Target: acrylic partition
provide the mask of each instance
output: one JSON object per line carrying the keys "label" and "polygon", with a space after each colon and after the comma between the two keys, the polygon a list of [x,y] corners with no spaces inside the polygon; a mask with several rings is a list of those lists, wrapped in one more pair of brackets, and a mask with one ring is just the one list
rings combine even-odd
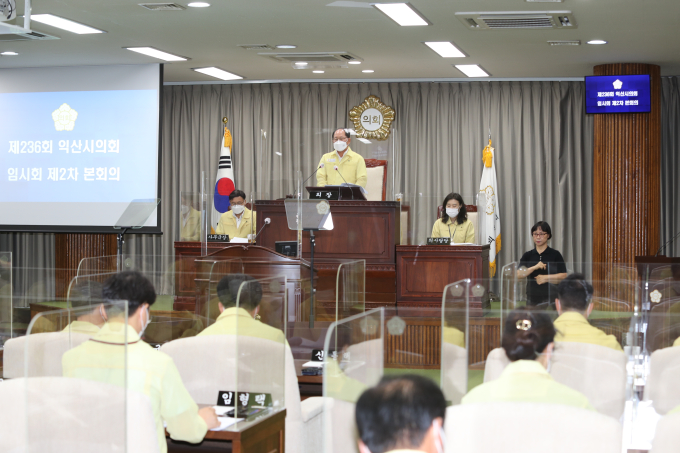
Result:
{"label": "acrylic partition", "polygon": [[13,293],[12,264],[12,252],[0,252],[0,351],[5,341],[14,336],[14,316]]}
{"label": "acrylic partition", "polygon": [[470,280],[466,279],[446,286],[442,296],[441,321],[441,372],[440,385],[447,401],[452,405],[459,404],[463,396],[467,393],[468,387],[469,311],[469,301],[473,287]]}
{"label": "acrylic partition", "polygon": [[354,410],[356,402],[363,391],[377,384],[383,375],[384,353],[384,310],[380,308],[346,318],[331,325],[326,336],[323,352],[323,386],[324,406],[323,410],[324,452],[358,452],[355,433]]}
{"label": "acrylic partition", "polygon": [[[201,225],[203,212],[201,200],[203,199],[201,192],[184,191],[180,191],[180,203],[178,211],[178,219],[177,234],[175,240],[183,242],[201,242]],[[207,213],[212,214],[212,209]]]}

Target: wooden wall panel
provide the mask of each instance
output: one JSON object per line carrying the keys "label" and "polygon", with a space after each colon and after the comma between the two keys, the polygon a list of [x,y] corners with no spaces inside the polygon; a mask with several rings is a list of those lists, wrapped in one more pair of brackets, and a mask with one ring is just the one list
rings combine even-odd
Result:
{"label": "wooden wall panel", "polygon": [[68,288],[69,283],[76,275],[79,263],[84,258],[114,255],[117,253],[116,234],[81,234],[65,233],[63,234],[55,234],[55,284],[56,282],[55,294],[57,299],[66,299]]}
{"label": "wooden wall panel", "polygon": [[[626,266],[633,267],[634,256],[654,254],[659,246],[660,193],[660,69],[656,64],[607,64],[594,67],[594,75],[621,75],[650,74],[651,86],[651,113],[594,114],[594,165],[593,174],[594,182],[593,205],[593,279],[599,292],[605,296],[617,285],[617,274],[614,270]],[[619,310],[627,306],[632,307],[634,293],[623,294],[626,304],[616,303],[606,309]]]}

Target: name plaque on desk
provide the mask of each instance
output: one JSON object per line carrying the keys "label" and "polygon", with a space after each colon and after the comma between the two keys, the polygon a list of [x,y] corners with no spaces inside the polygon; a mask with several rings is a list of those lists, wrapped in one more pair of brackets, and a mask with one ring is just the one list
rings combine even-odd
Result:
{"label": "name plaque on desk", "polygon": [[339,200],[339,193],[337,190],[333,191],[327,190],[329,191],[310,191],[309,194],[309,198],[312,199]]}
{"label": "name plaque on desk", "polygon": [[230,242],[229,235],[217,234],[216,234],[211,234],[207,235],[207,242]]}
{"label": "name plaque on desk", "polygon": [[437,238],[429,237],[428,236],[426,244],[429,245],[450,245],[451,243],[451,238],[445,237],[441,238]]}

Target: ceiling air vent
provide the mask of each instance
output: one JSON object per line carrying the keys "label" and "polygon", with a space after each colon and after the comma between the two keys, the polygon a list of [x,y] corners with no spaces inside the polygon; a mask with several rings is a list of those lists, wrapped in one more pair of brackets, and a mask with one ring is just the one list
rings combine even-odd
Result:
{"label": "ceiling air vent", "polygon": [[[42,33],[34,31],[24,31],[6,32],[0,25],[0,42],[12,42],[34,40],[55,40],[60,38]],[[25,30],[23,29],[17,28],[20,30]]]}
{"label": "ceiling air vent", "polygon": [[347,68],[348,61],[362,61],[358,57],[348,52],[328,52],[286,53],[274,52],[276,53],[259,53],[258,55],[269,58],[279,62],[294,64],[293,67],[297,69],[303,69],[300,65],[294,63],[303,62],[308,63],[303,67],[307,69],[326,68]]}
{"label": "ceiling air vent", "polygon": [[240,47],[246,50],[272,50],[273,48],[272,46],[265,44],[250,44],[248,45],[238,45],[238,47]]}
{"label": "ceiling air vent", "polygon": [[138,5],[148,10],[153,11],[180,11],[185,10],[185,7],[175,3],[142,3]]}
{"label": "ceiling air vent", "polygon": [[547,41],[550,46],[577,46],[581,45],[581,44],[580,40],[562,40],[560,41]]}
{"label": "ceiling air vent", "polygon": [[467,28],[475,30],[506,29],[553,29],[576,28],[576,23],[571,11],[545,11],[529,12],[523,11],[521,12],[466,12],[454,13],[458,18]]}

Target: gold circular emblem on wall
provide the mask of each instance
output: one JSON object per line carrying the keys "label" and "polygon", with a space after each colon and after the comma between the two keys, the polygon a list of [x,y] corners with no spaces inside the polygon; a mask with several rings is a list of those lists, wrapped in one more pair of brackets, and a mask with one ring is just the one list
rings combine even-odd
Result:
{"label": "gold circular emblem on wall", "polygon": [[356,106],[350,110],[349,116],[353,123],[357,137],[361,138],[381,140],[386,140],[390,133],[390,127],[395,117],[395,111],[390,107],[383,104],[378,96],[370,95],[360,105]]}

